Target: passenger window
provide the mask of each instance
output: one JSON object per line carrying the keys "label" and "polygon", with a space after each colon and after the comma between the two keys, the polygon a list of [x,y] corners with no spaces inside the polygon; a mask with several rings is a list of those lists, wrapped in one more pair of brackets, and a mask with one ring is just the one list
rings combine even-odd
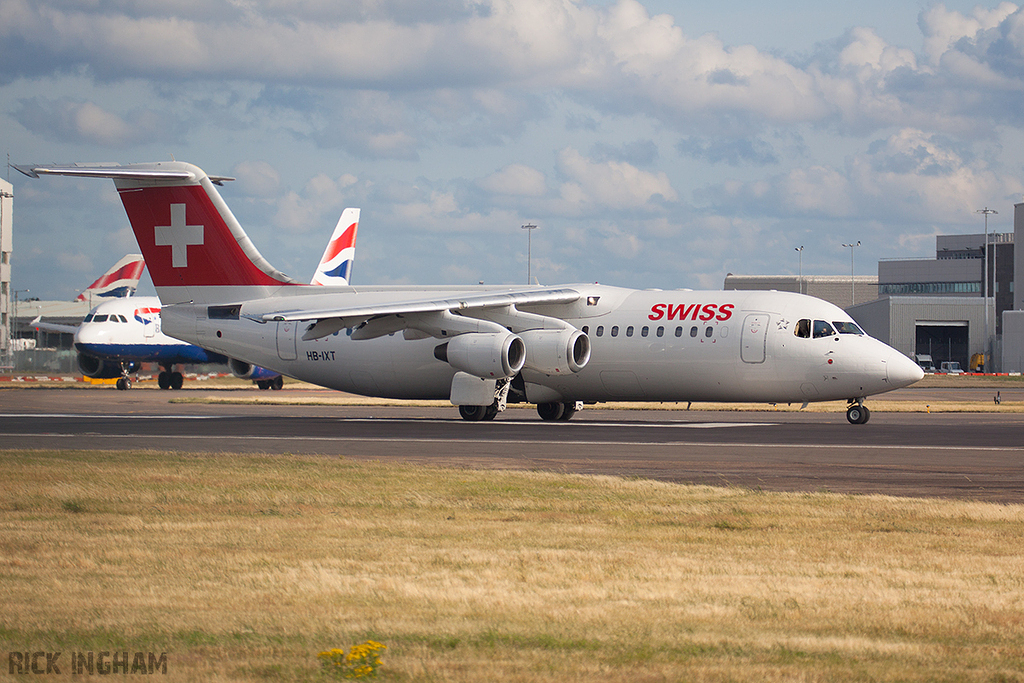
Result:
{"label": "passenger window", "polygon": [[705,337],[709,338],[713,336],[714,328],[710,326],[706,328],[705,333]]}
{"label": "passenger window", "polygon": [[665,329],[663,326],[659,326],[656,332],[656,336],[660,338],[664,336]]}
{"label": "passenger window", "polygon": [[610,332],[611,336],[613,337],[617,337],[619,329],[618,326],[612,326]]}
{"label": "passenger window", "polygon": [[831,326],[827,321],[815,320],[813,325],[813,334],[814,338],[821,338],[831,336],[835,333]]}
{"label": "passenger window", "polygon": [[626,336],[628,337],[632,337],[634,329],[633,326],[628,326],[626,330]]}
{"label": "passenger window", "polygon": [[675,328],[675,336],[677,337],[681,337],[682,335],[683,329],[680,325]]}
{"label": "passenger window", "polygon": [[589,326],[583,326],[582,331],[585,334],[589,334]]}
{"label": "passenger window", "polygon": [[643,326],[641,329],[641,336],[643,337],[647,337],[649,333],[649,329],[648,326]]}
{"label": "passenger window", "polygon": [[697,336],[698,332],[698,328],[697,326],[693,326],[690,330],[690,337],[694,338]]}
{"label": "passenger window", "polygon": [[865,333],[854,322],[834,321],[833,324],[840,335],[841,334],[853,334],[862,335]]}
{"label": "passenger window", "polygon": [[596,329],[596,336],[600,337],[603,336],[604,328],[603,326],[598,326]]}
{"label": "passenger window", "polygon": [[797,322],[794,333],[796,337],[805,338],[810,338],[811,322],[809,319],[802,319]]}

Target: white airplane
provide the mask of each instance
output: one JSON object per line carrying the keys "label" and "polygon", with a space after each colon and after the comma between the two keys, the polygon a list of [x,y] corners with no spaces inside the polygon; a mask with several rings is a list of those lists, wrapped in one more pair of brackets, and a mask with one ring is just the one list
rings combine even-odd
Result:
{"label": "white airplane", "polygon": [[924,376],[918,365],[893,348],[864,334],[846,312],[820,299],[793,293],[750,291],[633,290],[600,285],[437,287],[324,287],[304,285],[272,267],[251,242],[214,186],[224,180],[183,161],[113,166],[80,165],[15,167],[24,174],[113,178],[162,302],[164,331],[205,348],[323,386],[358,394],[409,399],[449,399],[466,420],[492,419],[511,400],[535,403],[543,420],[566,420],[586,403],[615,400],[640,401],[810,402],[848,399],[848,421],[864,424],[871,414],[863,404],[865,397],[912,384]]}
{"label": "white airplane", "polygon": [[[90,378],[117,379],[116,388],[127,391],[132,385],[129,375],[135,373],[143,362],[156,362],[163,368],[157,377],[160,389],[182,389],[183,373],[174,370],[174,364],[227,364],[234,376],[254,381],[260,389],[282,389],[283,379],[280,373],[216,353],[164,334],[161,328],[161,301],[156,297],[128,297],[104,302],[92,309],[79,326],[69,326],[43,322],[37,317],[32,323],[39,329],[74,333],[78,365],[82,374]],[[356,208],[348,208],[343,212],[312,278],[312,284],[331,285],[347,285],[350,274],[360,210]],[[124,283],[119,283],[122,291],[134,292],[145,264],[141,254],[136,258],[126,257],[100,278],[83,295],[98,287],[110,290],[118,283],[117,274],[123,274],[126,261],[130,261],[135,283],[126,291]]]}

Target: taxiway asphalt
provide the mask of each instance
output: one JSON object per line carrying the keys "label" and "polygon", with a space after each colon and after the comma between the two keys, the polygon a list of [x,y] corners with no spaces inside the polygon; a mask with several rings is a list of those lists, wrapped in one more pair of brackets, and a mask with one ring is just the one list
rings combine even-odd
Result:
{"label": "taxiway asphalt", "polygon": [[[1024,413],[874,413],[867,425],[849,425],[843,413],[634,411],[585,409],[569,422],[543,423],[533,410],[512,408],[492,422],[467,423],[450,407],[310,405],[236,405],[169,402],[181,396],[239,396],[254,393],[246,390],[162,392],[157,390],[65,389],[7,389],[0,391],[0,438],[4,449],[153,449],[201,453],[304,454],[487,469],[524,469],[649,478],[685,483],[748,487],[777,491],[830,491],[844,493],[942,497],[1024,504]],[[283,390],[272,398],[299,397],[303,390]]]}

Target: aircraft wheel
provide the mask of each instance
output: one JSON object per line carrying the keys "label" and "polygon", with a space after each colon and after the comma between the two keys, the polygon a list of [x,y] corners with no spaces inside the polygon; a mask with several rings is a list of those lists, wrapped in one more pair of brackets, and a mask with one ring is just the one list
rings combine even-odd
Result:
{"label": "aircraft wheel", "polygon": [[279,375],[270,381],[270,389],[277,391],[283,389],[283,376]]}
{"label": "aircraft wheel", "polygon": [[256,384],[259,390],[270,390],[271,386],[269,381],[261,380],[257,380]]}
{"label": "aircraft wheel", "polygon": [[483,420],[488,421],[493,421],[499,412],[497,404],[493,404],[485,408]]}
{"label": "aircraft wheel", "polygon": [[563,410],[561,415],[557,418],[561,421],[568,421],[575,415],[577,411],[575,402],[567,402],[563,404]]}
{"label": "aircraft wheel", "polygon": [[183,385],[183,375],[179,372],[173,372],[170,376],[170,385],[172,389],[177,390],[181,389]]}
{"label": "aircraft wheel", "polygon": [[118,379],[115,386],[119,390],[125,391],[131,389],[131,380],[125,377],[123,377]]}
{"label": "aircraft wheel", "polygon": [[459,410],[460,416],[467,421],[480,421],[485,419],[486,412],[488,407],[486,406],[460,405]]}
{"label": "aircraft wheel", "polygon": [[537,411],[542,420],[549,421],[555,421],[561,419],[564,413],[566,404],[559,402],[550,402],[537,404]]}
{"label": "aircraft wheel", "polygon": [[167,390],[171,388],[170,372],[162,371],[158,375],[158,385],[161,390]]}
{"label": "aircraft wheel", "polygon": [[870,412],[868,408],[862,405],[854,404],[849,407],[847,411],[847,419],[852,424],[863,424],[867,422],[870,416]]}

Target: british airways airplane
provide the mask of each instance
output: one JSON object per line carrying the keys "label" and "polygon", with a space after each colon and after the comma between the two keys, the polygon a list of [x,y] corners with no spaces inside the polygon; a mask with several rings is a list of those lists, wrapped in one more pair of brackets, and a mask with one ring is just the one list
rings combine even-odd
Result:
{"label": "british airways airplane", "polygon": [[924,377],[921,369],[902,353],[867,335],[839,307],[812,297],[793,293],[750,291],[635,290],[601,285],[438,287],[382,286],[306,286],[276,269],[258,252],[214,186],[224,180],[188,163],[174,161],[118,166],[15,166],[28,176],[57,175],[113,179],[161,299],[164,332],[201,347],[319,385],[353,393],[392,398],[449,400],[466,420],[491,420],[511,401],[530,401],[544,420],[567,420],[586,403],[615,400],[641,401],[808,402],[847,399],[847,420],[862,425],[870,416],[864,398],[912,384]]}
{"label": "british airways airplane", "polygon": [[[161,328],[161,303],[158,297],[127,297],[106,301],[93,308],[78,327],[41,322],[38,318],[33,322],[37,328],[74,333],[80,371],[89,378],[117,379],[116,388],[127,391],[132,385],[130,375],[136,373],[142,362],[158,363],[163,370],[157,375],[160,389],[182,389],[184,376],[173,367],[180,364],[227,364],[231,372],[237,377],[254,381],[260,389],[282,389],[284,380],[279,373],[214,352],[164,334]],[[312,278],[314,285],[346,285],[351,273],[360,209],[348,208],[343,212]],[[128,255],[78,297],[83,300],[85,295],[109,296],[92,290],[134,292],[145,265],[142,255]],[[135,279],[128,287],[123,275],[130,270]]]}

